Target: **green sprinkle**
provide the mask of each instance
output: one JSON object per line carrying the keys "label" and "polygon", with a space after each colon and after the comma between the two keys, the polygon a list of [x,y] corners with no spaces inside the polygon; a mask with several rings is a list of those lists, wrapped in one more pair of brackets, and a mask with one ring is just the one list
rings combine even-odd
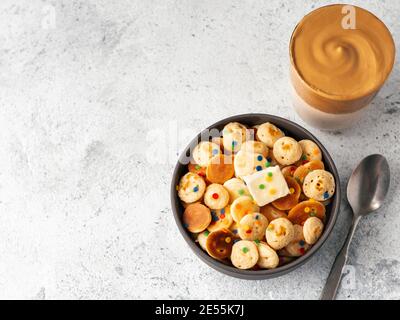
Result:
{"label": "green sprinkle", "polygon": [[314,212],[312,212],[308,215],[311,217],[315,217],[316,215],[316,213]]}
{"label": "green sprinkle", "polygon": [[204,230],[204,235],[207,236],[208,236],[210,232],[207,230],[205,232]]}
{"label": "green sprinkle", "polygon": [[264,184],[260,184],[259,187],[259,189],[263,190],[264,188],[265,190],[265,185]]}
{"label": "green sprinkle", "polygon": [[303,160],[307,160],[307,156],[305,155],[303,155],[301,159]]}
{"label": "green sprinkle", "polygon": [[241,190],[238,190],[238,194],[240,195],[244,195],[245,191],[243,189],[239,189]]}
{"label": "green sprinkle", "polygon": [[268,176],[271,177],[273,176],[273,173],[272,172],[268,172]]}
{"label": "green sprinkle", "polygon": [[196,165],[195,168],[195,170],[200,170],[202,168],[198,165]]}
{"label": "green sprinkle", "polygon": [[256,239],[256,240],[253,241],[258,245],[260,244],[260,240]]}
{"label": "green sprinkle", "polygon": [[246,247],[243,247],[242,250],[243,253],[246,253],[250,250]]}
{"label": "green sprinkle", "polygon": [[267,161],[266,161],[265,165],[267,168],[271,166],[271,162]]}

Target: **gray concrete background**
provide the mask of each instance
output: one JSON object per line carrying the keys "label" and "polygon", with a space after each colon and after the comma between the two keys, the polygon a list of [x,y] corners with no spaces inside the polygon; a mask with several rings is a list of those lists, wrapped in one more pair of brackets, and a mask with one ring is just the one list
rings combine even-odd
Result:
{"label": "gray concrete background", "polygon": [[[308,128],[294,113],[291,107],[288,82],[288,42],[293,28],[305,13],[321,5],[338,1],[216,1],[212,0],[108,1],[11,1],[1,0],[0,9],[0,298],[54,299],[59,298],[113,298],[304,299],[314,299],[318,297],[349,223],[349,214],[345,203],[333,233],[325,246],[303,267],[283,277],[266,281],[245,281],[227,277],[209,268],[198,260],[185,244],[173,221],[169,200],[169,185],[176,155],[192,137],[188,129],[197,131],[222,118],[239,113],[260,112],[276,114],[298,122]],[[399,207],[400,67],[397,61],[393,74],[362,121],[349,130],[327,133],[311,129],[325,145],[335,160],[344,185],[352,169],[360,159],[371,153],[383,153],[389,160],[393,175],[391,191],[384,208],[361,222],[352,247],[350,262],[355,280],[340,290],[339,298],[362,299],[400,298],[400,222]],[[399,50],[400,24],[400,2],[394,0],[352,1],[371,10],[389,26]],[[172,138],[175,125],[179,128],[179,140]]]}

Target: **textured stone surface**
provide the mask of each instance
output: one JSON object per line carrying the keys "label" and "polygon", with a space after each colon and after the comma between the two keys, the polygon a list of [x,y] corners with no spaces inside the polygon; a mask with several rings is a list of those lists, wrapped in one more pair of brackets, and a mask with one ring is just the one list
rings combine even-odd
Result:
{"label": "textured stone surface", "polygon": [[[325,246],[303,267],[283,277],[266,281],[244,281],[221,275],[200,262],[189,249],[175,226],[169,203],[169,186],[176,155],[188,142],[195,132],[224,117],[240,113],[261,112],[276,114],[302,123],[291,109],[288,82],[288,43],[292,30],[301,17],[315,7],[336,1],[196,1],[134,1],[130,0],[50,1],[2,1],[0,8],[0,297],[45,299],[60,298],[174,298],[313,299],[318,297],[349,222],[349,214],[345,203],[333,233]],[[362,121],[349,130],[327,133],[311,129],[327,147],[337,164],[344,185],[352,169],[363,156],[378,152],[387,156],[393,173],[391,192],[385,205],[378,214],[368,217],[361,222],[352,245],[350,263],[355,273],[355,286],[348,285],[340,291],[339,298],[400,298],[399,193],[400,155],[400,69],[397,61],[393,74]],[[400,2],[393,0],[380,1],[352,1],[371,10],[385,21],[397,40],[400,35]],[[179,126],[179,140],[175,139],[174,126]]]}

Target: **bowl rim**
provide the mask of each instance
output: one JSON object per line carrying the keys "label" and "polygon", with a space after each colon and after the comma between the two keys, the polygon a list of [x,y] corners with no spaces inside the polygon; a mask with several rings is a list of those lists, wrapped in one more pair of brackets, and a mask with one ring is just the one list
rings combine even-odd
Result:
{"label": "bowl rim", "polygon": [[[340,207],[341,195],[340,181],[336,166],[328,151],[316,137],[306,129],[294,122],[285,118],[265,113],[246,113],[232,116],[222,119],[212,124],[196,135],[187,145],[181,153],[175,166],[172,177],[170,199],[171,197],[171,205],[175,221],[181,234],[194,253],[206,264],[216,270],[230,276],[250,280],[261,280],[281,276],[294,270],[302,265],[310,259],[324,244],[335,226]],[[179,181],[178,172],[181,166],[185,166],[181,162],[186,156],[191,147],[198,143],[201,136],[205,131],[221,126],[225,125],[230,122],[242,122],[246,125],[246,119],[258,117],[266,118],[265,122],[271,122],[290,134],[291,130],[275,123],[276,122],[294,127],[305,135],[309,139],[315,142],[321,150],[323,155],[324,163],[328,164],[330,171],[335,178],[336,188],[330,211],[330,217],[322,235],[316,243],[305,254],[282,266],[274,269],[248,270],[239,269],[225,264],[211,257],[202,249],[198,246],[184,226],[181,220],[181,215],[179,207],[180,204],[176,192],[177,181]]]}

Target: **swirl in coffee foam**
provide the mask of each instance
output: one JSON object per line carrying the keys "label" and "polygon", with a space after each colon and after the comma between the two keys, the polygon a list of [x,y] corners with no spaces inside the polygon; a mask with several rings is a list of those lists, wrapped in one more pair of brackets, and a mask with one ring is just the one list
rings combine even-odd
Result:
{"label": "swirl in coffee foam", "polygon": [[[296,90],[301,86],[300,91],[309,90],[313,91],[313,96],[318,95],[322,98],[344,101],[362,98],[379,89],[389,75],[394,63],[394,43],[390,33],[384,24],[376,17],[366,10],[356,7],[355,29],[343,29],[342,20],[345,16],[342,12],[343,5],[331,5],[316,10],[307,15],[298,25],[293,33],[290,47],[293,66],[298,76],[305,83],[301,85],[297,84]],[[319,101],[320,107],[324,108],[323,101]]]}

